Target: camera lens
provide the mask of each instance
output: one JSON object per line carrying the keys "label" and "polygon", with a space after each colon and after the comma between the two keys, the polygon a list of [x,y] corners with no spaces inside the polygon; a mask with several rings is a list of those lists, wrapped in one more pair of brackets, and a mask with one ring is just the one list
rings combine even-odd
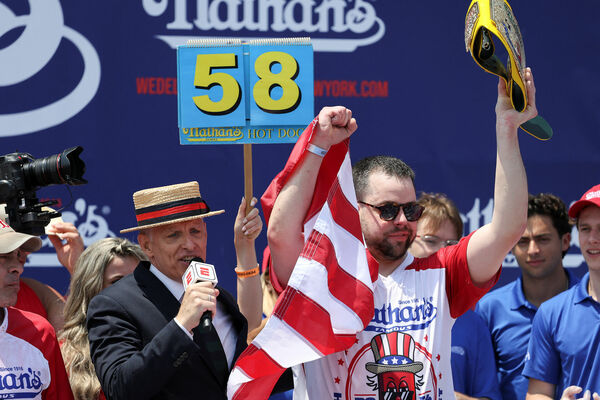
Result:
{"label": "camera lens", "polygon": [[79,158],[79,154],[84,150],[80,145],[66,150],[59,154],[53,155],[38,159],[23,165],[23,171],[26,183],[30,187],[41,187],[56,184],[61,184],[78,185],[88,183],[83,177],[85,170],[85,163]]}

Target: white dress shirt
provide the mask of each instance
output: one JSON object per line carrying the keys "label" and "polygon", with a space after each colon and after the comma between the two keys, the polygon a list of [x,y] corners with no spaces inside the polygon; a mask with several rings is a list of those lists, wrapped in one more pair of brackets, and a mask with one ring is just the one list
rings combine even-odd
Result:
{"label": "white dress shirt", "polygon": [[[218,335],[228,361],[228,366],[231,368],[233,361],[238,336],[233,326],[231,315],[228,314],[225,308],[221,303],[217,301],[217,311],[212,320],[213,325]],[[150,265],[150,270],[165,286],[180,303],[185,291],[182,282],[173,280],[160,271],[154,265]],[[175,323],[193,340],[193,334],[182,326],[175,318]]]}

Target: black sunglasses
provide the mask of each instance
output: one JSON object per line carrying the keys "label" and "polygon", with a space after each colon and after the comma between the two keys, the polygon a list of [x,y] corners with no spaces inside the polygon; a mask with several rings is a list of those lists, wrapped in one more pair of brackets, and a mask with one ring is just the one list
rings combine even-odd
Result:
{"label": "black sunglasses", "polygon": [[423,206],[418,204],[415,202],[411,202],[403,204],[391,203],[386,203],[380,206],[376,206],[362,201],[357,202],[369,206],[378,210],[380,214],[380,219],[387,221],[391,221],[395,219],[399,213],[401,208],[408,222],[409,221],[417,221],[421,216],[424,210]]}

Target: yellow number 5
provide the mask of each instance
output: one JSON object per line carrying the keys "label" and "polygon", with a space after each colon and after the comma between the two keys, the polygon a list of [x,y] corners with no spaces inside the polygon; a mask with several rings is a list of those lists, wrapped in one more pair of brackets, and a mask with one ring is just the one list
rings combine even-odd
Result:
{"label": "yellow number 5", "polygon": [[[255,85],[253,89],[253,94],[254,100],[259,108],[266,112],[273,113],[284,113],[293,111],[299,105],[301,97],[301,92],[294,80],[298,75],[299,67],[295,58],[289,54],[283,52],[273,51],[264,53],[256,59],[254,68],[256,73],[260,79]],[[281,87],[283,92],[282,97],[276,100],[271,97],[271,92],[274,87]],[[277,63],[281,65],[281,71],[275,75],[270,68]]]}
{"label": "yellow number 5", "polygon": [[229,113],[235,110],[239,105],[241,98],[241,89],[239,84],[235,78],[226,73],[213,73],[212,70],[218,68],[238,68],[237,56],[231,52],[227,54],[197,54],[194,82],[195,87],[203,89],[209,89],[215,85],[221,86],[223,92],[221,100],[216,102],[212,101],[208,95],[194,96],[193,100],[196,106],[202,111],[208,114],[215,115],[221,115]]}

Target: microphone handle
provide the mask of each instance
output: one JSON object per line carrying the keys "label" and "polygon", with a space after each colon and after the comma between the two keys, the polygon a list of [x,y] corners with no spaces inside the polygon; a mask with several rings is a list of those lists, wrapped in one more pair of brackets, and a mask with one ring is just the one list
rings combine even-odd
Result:
{"label": "microphone handle", "polygon": [[202,316],[200,320],[200,328],[204,331],[209,333],[212,329],[212,315],[210,311],[205,311]]}

